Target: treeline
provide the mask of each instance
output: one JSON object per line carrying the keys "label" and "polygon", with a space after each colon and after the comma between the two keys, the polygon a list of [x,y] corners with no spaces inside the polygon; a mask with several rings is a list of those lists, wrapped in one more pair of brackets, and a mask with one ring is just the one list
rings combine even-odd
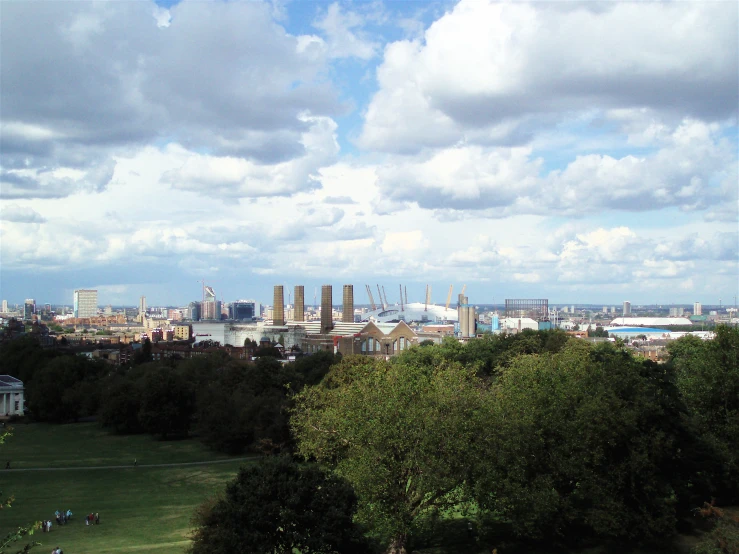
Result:
{"label": "treeline", "polygon": [[272,356],[263,356],[252,362],[235,360],[221,353],[183,360],[147,361],[146,347],[131,367],[114,367],[100,360],[59,350],[42,348],[30,337],[3,343],[0,349],[0,365],[4,372],[23,380],[25,387],[29,418],[35,421],[62,423],[96,417],[102,426],[118,434],[148,433],[160,439],[176,439],[193,435],[214,450],[232,454],[248,451],[267,453],[292,452],[293,444],[290,432],[288,410],[292,397],[305,386],[319,383],[336,359],[332,353],[321,353],[284,365]]}

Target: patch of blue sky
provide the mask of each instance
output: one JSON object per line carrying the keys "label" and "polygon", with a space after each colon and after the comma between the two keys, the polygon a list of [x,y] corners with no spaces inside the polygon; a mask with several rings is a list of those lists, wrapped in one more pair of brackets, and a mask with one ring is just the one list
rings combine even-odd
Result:
{"label": "patch of blue sky", "polygon": [[359,135],[364,122],[363,115],[376,89],[376,63],[371,61],[363,63],[357,60],[349,59],[335,60],[332,66],[332,81],[339,91],[341,102],[348,106],[348,111],[335,117],[338,125],[337,136],[341,149],[342,154],[357,154],[358,150],[354,142]]}
{"label": "patch of blue sky", "polygon": [[166,9],[168,9],[175,5],[179,4],[182,0],[154,0],[157,5]]}
{"label": "patch of blue sky", "polygon": [[542,174],[544,175],[556,170],[562,170],[577,157],[594,154],[608,156],[619,159],[629,155],[643,157],[656,152],[656,146],[639,146],[629,143],[628,138],[618,127],[615,122],[604,119],[599,112],[595,111],[564,119],[551,130],[539,134],[532,144],[534,148],[531,158],[542,158]]}
{"label": "patch of blue sky", "polygon": [[686,220],[702,220],[702,212],[686,212],[675,207],[650,209],[648,206],[640,205],[641,211],[615,210],[601,210],[591,211],[583,210],[580,214],[580,219],[574,218],[570,215],[564,216],[554,215],[548,219],[547,224],[553,229],[570,224],[581,225],[584,233],[596,227],[607,228],[627,227],[631,229],[666,229],[683,226]]}

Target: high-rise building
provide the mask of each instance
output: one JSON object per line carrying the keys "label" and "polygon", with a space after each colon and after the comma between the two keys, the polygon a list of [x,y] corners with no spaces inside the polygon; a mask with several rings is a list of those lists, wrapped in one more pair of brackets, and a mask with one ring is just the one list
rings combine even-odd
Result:
{"label": "high-rise building", "polygon": [[624,316],[629,315],[631,315],[631,305],[630,301],[624,301],[623,304],[623,314]]}
{"label": "high-rise building", "polygon": [[236,320],[251,320],[255,318],[255,302],[247,300],[239,300],[232,302],[229,306],[229,319]]}
{"label": "high-rise building", "polygon": [[193,321],[199,321],[201,318],[201,302],[191,302],[188,307],[188,318]]}
{"label": "high-rise building", "polygon": [[2,300],[2,311],[3,313],[7,313],[8,311],[8,304],[7,300]]}
{"label": "high-rise building", "polygon": [[699,302],[695,302],[693,306],[693,315],[702,315],[702,304]]}
{"label": "high-rise building", "polygon": [[33,315],[37,312],[36,311],[35,299],[26,299],[24,303],[23,318],[25,320],[29,320],[33,319]]}
{"label": "high-rise building", "polygon": [[200,315],[202,320],[221,320],[221,310],[222,312],[221,302],[216,300],[216,294],[213,287],[207,285],[203,287],[203,301],[201,305],[201,313]]}
{"label": "high-rise building", "polygon": [[201,320],[221,320],[221,313],[222,309],[221,305],[221,301],[206,301],[201,304]]}
{"label": "high-rise building", "polygon": [[147,307],[146,298],[145,296],[141,296],[139,300],[138,313],[139,316],[144,316],[146,315]]}
{"label": "high-rise building", "polygon": [[671,307],[669,310],[669,316],[672,317],[680,317],[684,314],[684,309],[681,307]]}
{"label": "high-rise building", "polygon": [[96,317],[98,309],[98,291],[89,289],[80,289],[74,291],[73,313],[75,318],[83,318]]}

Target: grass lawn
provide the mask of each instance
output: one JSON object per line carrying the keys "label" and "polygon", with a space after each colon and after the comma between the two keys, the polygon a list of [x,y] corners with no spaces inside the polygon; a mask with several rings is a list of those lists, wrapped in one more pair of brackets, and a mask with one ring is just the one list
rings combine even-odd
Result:
{"label": "grass lawn", "polygon": [[[212,465],[155,468],[143,467],[120,469],[41,471],[0,471],[0,490],[15,497],[13,508],[0,510],[0,537],[19,525],[42,519],[52,519],[52,533],[38,533],[33,537],[43,543],[39,550],[61,546],[67,554],[99,554],[119,552],[149,552],[161,554],[181,554],[188,543],[187,537],[194,509],[204,500],[222,489],[226,482],[232,479],[242,462],[233,461]],[[206,461],[226,458],[209,452],[194,441],[158,442],[145,436],[114,437],[100,431],[96,425],[85,423],[65,426],[17,425],[13,436],[1,448],[3,462],[10,458],[13,467],[79,467],[91,465],[114,465],[137,457],[140,464]],[[68,509],[75,514],[66,526],[56,526],[54,511]],[[101,525],[85,527],[84,513],[100,512]]]}
{"label": "grass lawn", "polygon": [[13,435],[0,450],[0,469],[5,468],[5,462],[10,460],[13,469],[44,467],[44,468],[119,465],[132,464],[135,458],[141,464],[178,463],[202,461],[228,458],[228,456],[211,452],[196,440],[164,441],[157,441],[146,435],[120,436],[112,435],[101,429],[97,423],[82,423],[62,425],[40,424],[13,424]]}

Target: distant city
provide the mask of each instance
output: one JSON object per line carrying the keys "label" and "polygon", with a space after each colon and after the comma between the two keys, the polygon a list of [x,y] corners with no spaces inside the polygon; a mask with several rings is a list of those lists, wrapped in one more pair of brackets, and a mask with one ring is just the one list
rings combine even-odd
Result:
{"label": "distant city", "polygon": [[283,352],[313,353],[320,350],[388,357],[424,340],[437,343],[449,337],[462,341],[493,334],[556,329],[587,340],[623,340],[656,360],[666,341],[691,333],[705,339],[713,337],[712,329],[718,324],[737,324],[736,298],[731,304],[651,305],[633,304],[626,299],[620,305],[555,304],[546,299],[507,299],[502,303],[470,303],[465,286],[455,295],[453,285],[448,288],[445,304],[431,303],[431,287],[427,286],[424,302],[409,302],[405,286],[398,287],[396,301],[391,302],[383,285],[364,285],[364,302],[356,302],[354,284],[343,285],[341,303],[335,303],[332,285],[324,285],[306,304],[305,287],[300,285],[289,291],[282,285],[275,285],[271,304],[264,304],[254,299],[220,300],[214,287],[203,283],[201,298],[182,306],[148,306],[146,296],[141,296],[137,306],[101,305],[98,289],[79,289],[74,291],[71,305],[54,305],[30,299],[11,306],[3,299],[0,317],[4,329],[16,333],[35,333],[45,345],[60,344],[82,347],[116,363],[125,363],[143,343],[154,344],[154,357],[190,356],[200,348],[226,349],[230,355],[244,358],[250,356],[247,346],[268,345],[277,347]]}

